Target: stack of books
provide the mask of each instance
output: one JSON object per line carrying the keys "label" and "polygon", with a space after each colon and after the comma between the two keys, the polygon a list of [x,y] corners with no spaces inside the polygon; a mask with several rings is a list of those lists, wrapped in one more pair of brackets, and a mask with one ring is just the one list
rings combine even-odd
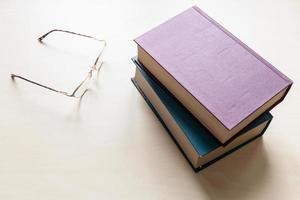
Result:
{"label": "stack of books", "polygon": [[202,169],[257,138],[263,134],[272,120],[272,115],[268,112],[285,98],[292,84],[291,80],[201,10],[194,6],[142,35],[134,40],[137,44],[137,57],[132,58],[136,68],[135,76],[132,81],[156,115],[168,131],[195,171]]}

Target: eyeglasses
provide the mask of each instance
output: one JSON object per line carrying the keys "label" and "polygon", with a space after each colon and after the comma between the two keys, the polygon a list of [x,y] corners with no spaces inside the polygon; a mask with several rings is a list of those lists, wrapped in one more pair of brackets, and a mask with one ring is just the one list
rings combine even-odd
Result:
{"label": "eyeglasses", "polygon": [[102,56],[104,50],[106,46],[106,40],[102,40],[95,38],[91,36],[73,32],[65,30],[55,29],[53,29],[45,34],[38,38],[39,43],[43,43],[43,40],[50,34],[54,32],[62,32],[70,34],[87,38],[94,40],[98,42],[101,42],[103,45],[100,52],[96,58],[93,65],[91,66],[89,71],[84,80],[80,82],[76,88],[71,92],[67,92],[55,89],[51,87],[42,84],[31,80],[22,76],[14,74],[10,74],[13,81],[17,78],[22,80],[44,88],[63,95],[70,97],[78,98],[82,98],[87,91],[91,81],[95,75],[96,74],[98,75],[103,63]]}

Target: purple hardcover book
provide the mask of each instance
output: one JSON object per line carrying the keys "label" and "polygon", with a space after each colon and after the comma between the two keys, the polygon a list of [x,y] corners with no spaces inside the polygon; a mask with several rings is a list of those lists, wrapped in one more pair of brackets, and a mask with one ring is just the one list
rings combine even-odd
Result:
{"label": "purple hardcover book", "polygon": [[292,84],[291,80],[216,22],[197,7],[193,7],[180,14],[140,36],[135,41],[138,45],[138,59],[154,76],[159,81],[203,124],[211,131],[220,142],[225,143],[237,133],[265,111],[270,109],[283,100],[289,89]]}

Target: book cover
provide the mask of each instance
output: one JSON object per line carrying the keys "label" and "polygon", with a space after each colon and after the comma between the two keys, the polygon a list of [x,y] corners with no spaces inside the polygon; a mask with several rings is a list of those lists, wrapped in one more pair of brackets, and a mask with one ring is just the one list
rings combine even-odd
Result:
{"label": "book cover", "polygon": [[[197,7],[194,6],[142,35],[134,40],[138,45],[138,59],[177,99],[183,103],[196,118],[200,121],[223,143],[225,143],[258,116],[262,113],[272,108],[284,98],[293,82],[273,66],[212,19]],[[157,64],[161,69],[152,67]]]}
{"label": "book cover", "polygon": [[[136,66],[139,71],[155,92],[170,114],[175,120],[178,125],[188,139],[192,146],[200,157],[204,157],[219,148],[222,148],[222,144],[179,102],[175,97],[161,86],[150,74],[146,72],[142,65],[134,58],[132,59]],[[241,131],[238,135],[242,136],[248,133],[248,132],[265,123],[265,126],[257,134],[233,148],[223,152],[220,155],[213,159],[209,160],[204,164],[200,166],[197,166],[196,163],[191,160],[191,157],[186,155],[185,151],[179,143],[173,136],[173,135],[164,121],[158,111],[157,105],[149,100],[149,99],[143,92],[135,79],[131,79],[144,98],[153,111],[170,134],[171,136],[184,154],[195,171],[198,171],[206,167],[237,149],[249,142],[262,135],[266,129],[270,122],[272,118],[271,114],[267,112],[263,114]]]}

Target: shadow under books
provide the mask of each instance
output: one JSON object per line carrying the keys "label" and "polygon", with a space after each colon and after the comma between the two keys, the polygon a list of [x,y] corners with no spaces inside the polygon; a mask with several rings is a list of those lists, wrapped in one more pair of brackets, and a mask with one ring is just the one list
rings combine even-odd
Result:
{"label": "shadow under books", "polygon": [[263,138],[259,138],[254,141],[246,146],[246,148],[242,148],[235,152],[229,156],[217,162],[205,169],[196,174],[195,176],[199,185],[207,194],[207,195],[213,199],[242,199],[260,190],[263,190],[263,186],[267,183],[268,176],[270,176],[270,167],[266,150],[264,146]]}

